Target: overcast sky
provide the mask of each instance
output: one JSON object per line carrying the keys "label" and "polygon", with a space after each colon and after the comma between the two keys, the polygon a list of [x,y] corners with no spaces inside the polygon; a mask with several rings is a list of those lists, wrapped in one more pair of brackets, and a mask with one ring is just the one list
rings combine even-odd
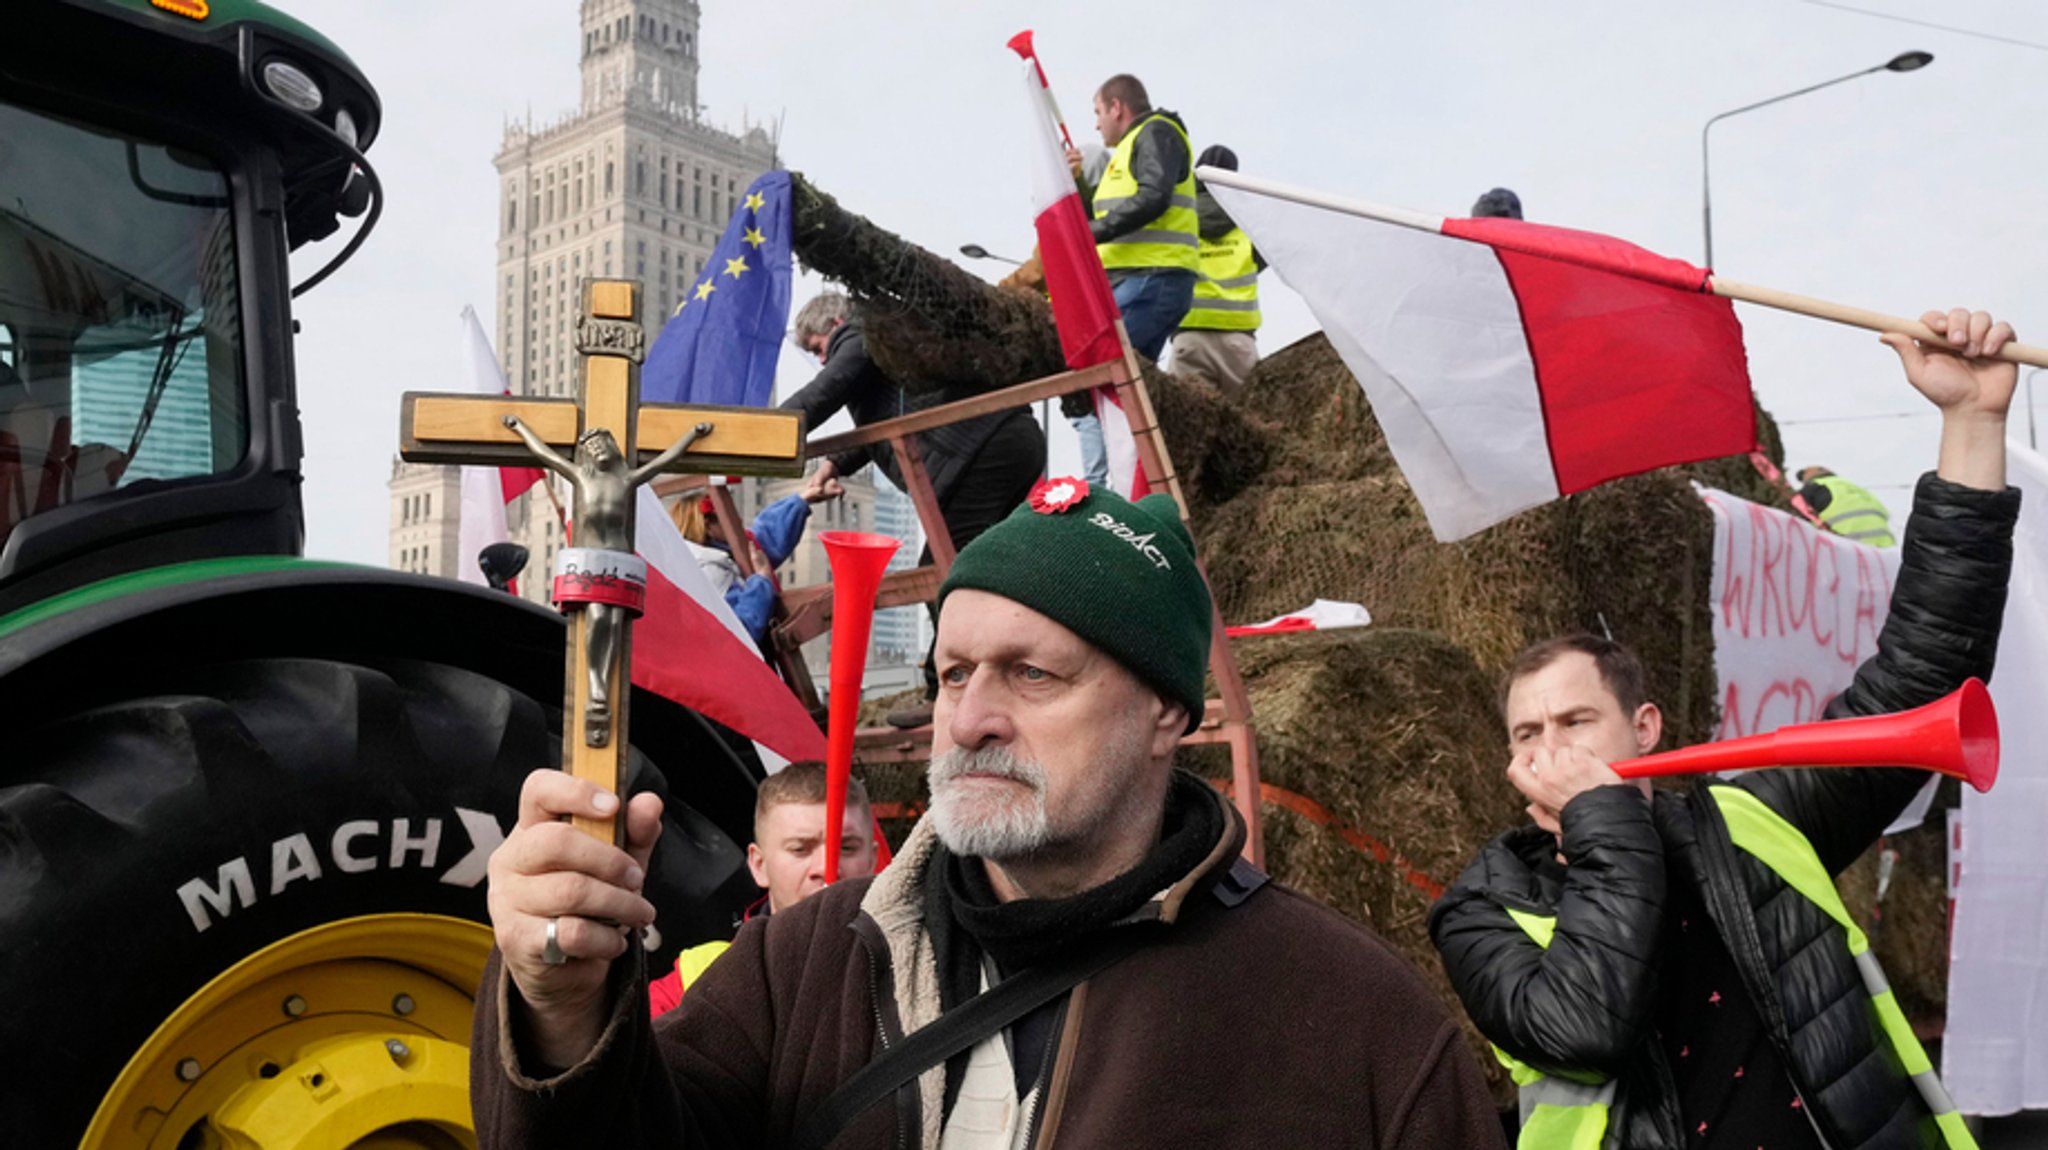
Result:
{"label": "overcast sky", "polygon": [[[1108,74],[1135,72],[1161,107],[1181,112],[1197,144],[1231,144],[1245,172],[1429,212],[1460,215],[1489,186],[1516,188],[1533,220],[1610,233],[1670,255],[1700,262],[1700,128],[1710,115],[1925,49],[1937,60],[1916,74],[1880,73],[1723,122],[1713,130],[1716,266],[1726,276],[1903,315],[1963,303],[2009,317],[2029,342],[2048,343],[2048,307],[2033,260],[2048,249],[2038,126],[2048,120],[2048,59],[2043,52],[1792,0],[1735,0],[1687,6],[1605,0],[1276,3],[1182,1],[1168,16],[1141,22],[1111,4],[704,2],[700,94],[713,124],[782,120],[785,161],[853,209],[941,254],[972,241],[1020,257],[1032,244],[1023,99],[1006,38],[1029,26],[1078,139],[1092,139],[1089,93]],[[550,123],[573,111],[578,95],[579,5],[573,0],[274,0],[347,50],[381,92],[385,120],[372,155],[390,202],[376,234],[345,270],[300,301],[299,386],[307,443],[308,554],[380,565],[386,561],[387,482],[405,389],[463,389],[459,311],[491,312],[498,182],[491,162],[508,119]],[[1872,334],[1739,305],[1758,395],[1785,425],[1791,465],[1820,461],[1865,484],[1903,513],[1909,483],[1934,460],[1937,424]],[[1856,0],[1860,8],[2048,43],[2048,10],[2016,0]],[[1268,274],[1260,346],[1270,352],[1316,329],[1305,305]],[[786,394],[816,368],[789,352],[777,386]],[[1076,458],[1065,423],[1056,419],[1055,467]],[[302,275],[331,248],[299,253]]]}

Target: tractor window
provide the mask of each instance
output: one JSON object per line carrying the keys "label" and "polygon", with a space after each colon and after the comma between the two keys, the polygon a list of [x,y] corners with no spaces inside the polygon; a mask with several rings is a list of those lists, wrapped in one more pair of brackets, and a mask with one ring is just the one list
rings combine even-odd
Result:
{"label": "tractor window", "polygon": [[243,459],[248,433],[229,180],[216,164],[182,149],[0,103],[0,282],[0,482],[0,543],[23,519],[144,480],[169,480],[226,472]]}

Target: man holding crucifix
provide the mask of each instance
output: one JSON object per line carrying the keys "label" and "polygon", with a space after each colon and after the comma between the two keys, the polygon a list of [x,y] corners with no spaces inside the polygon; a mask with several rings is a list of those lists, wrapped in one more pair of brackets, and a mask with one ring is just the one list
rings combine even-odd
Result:
{"label": "man holding crucifix", "polygon": [[[1273,882],[1239,857],[1246,828],[1213,786],[1173,767],[1177,745],[1201,720],[1212,607],[1186,528],[1166,495],[1131,503],[1076,479],[1056,479],[960,552],[940,595],[930,810],[880,877],[842,882],[747,926],[670,1013],[650,1021],[640,931],[655,913],[641,890],[661,823],[660,798],[643,793],[625,805],[623,849],[574,834],[560,819],[614,820],[623,812],[618,794],[551,770],[531,774],[521,794],[518,826],[490,860],[490,902],[498,949],[484,975],[472,1048],[472,1102],[483,1147],[824,1147],[1219,1146],[1484,1147],[1500,1145],[1491,1099],[1457,1025],[1403,960],[1365,928]],[[566,962],[546,952],[549,924]]]}

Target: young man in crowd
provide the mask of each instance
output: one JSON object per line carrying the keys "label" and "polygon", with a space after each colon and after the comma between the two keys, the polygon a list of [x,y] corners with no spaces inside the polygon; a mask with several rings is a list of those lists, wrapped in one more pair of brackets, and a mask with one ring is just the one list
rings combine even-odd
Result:
{"label": "young man in crowd", "polygon": [[[1430,929],[1455,989],[1481,1031],[1495,1043],[1521,1087],[1522,1148],[1849,1148],[1973,1146],[1968,1132],[1891,996],[1862,932],[1844,909],[1832,879],[1874,842],[1928,778],[1920,768],[1770,769],[1668,791],[1622,780],[1608,764],[1651,751],[1663,727],[1636,656],[1614,641],[1580,634],[1538,644],[1514,661],[1503,695],[1512,758],[1507,770],[1534,823],[1494,839],[1432,911]],[[2017,376],[2014,364],[1990,358],[2013,334],[1986,314],[1960,310],[1923,316],[1940,343],[1887,335],[1911,382],[1943,415],[1937,470],[1921,479],[1879,648],[1826,710],[1829,718],[1895,712],[1932,702],[1992,670],[2010,570],[2019,491],[2005,485],[2005,420]]]}
{"label": "young man in crowd", "polygon": [[[763,781],[758,789],[754,817],[754,837],[747,849],[749,871],[764,893],[741,914],[740,922],[783,911],[826,887],[825,837],[828,819],[825,764],[814,760],[791,763]],[[878,856],[875,825],[865,787],[858,778],[850,779],[842,826],[840,878],[864,879],[874,873]],[[649,984],[650,1012],[657,1017],[676,1006],[689,988],[730,945],[729,940],[715,939],[680,952],[673,970]]]}

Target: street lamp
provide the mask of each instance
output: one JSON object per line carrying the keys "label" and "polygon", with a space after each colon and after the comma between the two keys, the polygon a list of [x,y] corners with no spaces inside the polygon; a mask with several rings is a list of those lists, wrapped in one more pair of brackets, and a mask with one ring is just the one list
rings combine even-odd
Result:
{"label": "street lamp", "polygon": [[1703,127],[1701,135],[1702,161],[1702,214],[1705,237],[1705,263],[1710,270],[1713,266],[1709,161],[1709,131],[1715,123],[1726,118],[1787,100],[1863,76],[1882,71],[1901,73],[1916,71],[1932,62],[1933,54],[1923,51],[1910,51],[1899,55],[1882,64],[1721,113],[1710,118]]}
{"label": "street lamp", "polygon": [[990,252],[978,244],[969,243],[961,246],[960,253],[972,259],[992,259],[1014,265],[1021,266],[1022,261],[999,255]]}

